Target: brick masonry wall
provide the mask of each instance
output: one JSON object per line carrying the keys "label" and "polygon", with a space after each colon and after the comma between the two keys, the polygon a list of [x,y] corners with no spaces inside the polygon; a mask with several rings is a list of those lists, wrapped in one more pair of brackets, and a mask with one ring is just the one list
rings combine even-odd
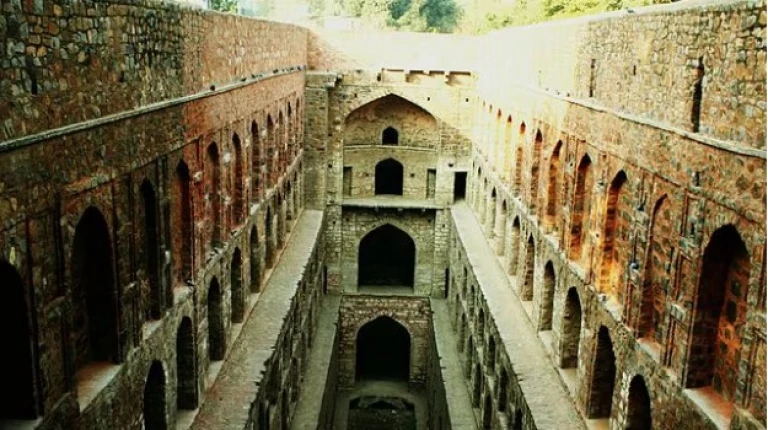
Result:
{"label": "brick masonry wall", "polygon": [[431,316],[429,303],[427,298],[384,296],[357,296],[345,295],[342,299],[340,311],[339,346],[339,388],[349,388],[353,386],[355,381],[356,345],[358,331],[367,323],[381,316],[388,316],[406,328],[410,337],[410,383],[417,384],[424,384],[427,377],[426,373],[429,357],[429,346],[433,341],[431,333]]}
{"label": "brick masonry wall", "polygon": [[306,64],[307,32],[299,27],[225,14],[214,13],[173,3],[162,3],[149,0],[132,0],[118,5],[92,1],[74,3],[58,2],[4,2],[0,30],[7,38],[0,56],[0,116],[3,120],[0,138],[7,140],[117,113],[158,102],[209,90],[211,86],[223,86],[257,74]]}

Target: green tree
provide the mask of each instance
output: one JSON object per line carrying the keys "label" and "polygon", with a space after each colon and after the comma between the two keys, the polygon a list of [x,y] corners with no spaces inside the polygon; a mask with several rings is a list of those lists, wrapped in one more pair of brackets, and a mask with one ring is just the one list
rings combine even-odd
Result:
{"label": "green tree", "polygon": [[238,12],[238,0],[209,0],[209,5],[210,9],[217,10],[217,11],[234,13]]}

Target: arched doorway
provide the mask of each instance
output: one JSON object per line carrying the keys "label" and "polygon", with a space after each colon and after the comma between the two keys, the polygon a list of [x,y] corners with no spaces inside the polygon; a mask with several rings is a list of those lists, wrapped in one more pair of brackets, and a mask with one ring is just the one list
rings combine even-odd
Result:
{"label": "arched doorway", "polygon": [[552,321],[554,304],[553,302],[556,286],[556,277],[553,264],[550,260],[545,264],[541,294],[542,311],[540,325],[542,331],[552,330]]}
{"label": "arched doorway", "polygon": [[154,320],[158,319],[162,316],[163,308],[163,297],[160,286],[159,270],[159,256],[158,227],[158,210],[156,194],[153,186],[149,180],[145,179],[140,188],[143,202],[144,232],[144,253],[146,274],[150,290],[149,299],[149,305],[146,314],[148,320]]}
{"label": "arched doorway", "polygon": [[567,293],[563,314],[563,319],[561,341],[561,367],[565,369],[573,368],[577,368],[582,319],[582,309],[576,288],[570,288]]}
{"label": "arched doorway", "polygon": [[209,355],[210,361],[216,361],[223,360],[225,353],[226,338],[224,325],[222,305],[222,294],[218,280],[214,277],[211,281],[209,286],[207,299]]}
{"label": "arched doorway", "polygon": [[611,415],[613,393],[615,384],[616,370],[615,357],[611,338],[607,328],[602,325],[598,331],[597,342],[592,370],[592,380],[590,390],[588,414],[588,418],[609,418]]}
{"label": "arched doorway", "polygon": [[250,279],[251,283],[250,288],[251,293],[256,293],[260,291],[261,283],[261,265],[258,240],[258,232],[256,226],[254,225],[251,230],[249,239],[250,247],[250,256],[249,260],[250,266]]}
{"label": "arched doorway", "polygon": [[406,328],[392,318],[385,316],[381,316],[367,323],[358,331],[356,343],[356,380],[368,379],[408,381],[410,373],[410,355],[411,341],[410,336]]}
{"label": "arched doorway", "polygon": [[72,328],[75,348],[75,368],[79,370],[92,361],[108,361],[117,363],[120,359],[118,352],[118,323],[116,289],[114,279],[110,233],[102,213],[94,207],[89,207],[83,214],[75,230],[71,268],[73,281],[72,302],[73,324]]}
{"label": "arched doorway", "polygon": [[652,426],[651,403],[649,394],[645,383],[641,375],[637,375],[630,381],[627,415],[627,421],[624,430],[650,430]]}
{"label": "arched doorway", "polygon": [[403,195],[403,174],[404,170],[402,164],[396,160],[389,158],[378,163],[375,168],[375,195]]}
{"label": "arched doorway", "polygon": [[368,233],[361,241],[359,247],[358,274],[358,286],[386,286],[413,287],[414,283],[415,261],[415,243],[408,234],[396,227],[386,224]]}
{"label": "arched doorway", "polygon": [[160,361],[154,361],[151,366],[149,372],[145,385],[143,402],[144,420],[144,430],[163,430],[168,429],[166,411],[166,380],[163,365]]}
{"label": "arched doorway", "polygon": [[0,261],[0,283],[2,287],[0,291],[0,329],[2,335],[4,351],[0,356],[0,367],[4,372],[4,377],[0,389],[3,399],[0,403],[0,420],[11,419],[33,419],[37,416],[34,399],[34,393],[33,362],[31,348],[32,341],[27,312],[27,304],[22,280],[15,267],[4,261]]}
{"label": "arched doorway", "polygon": [[177,409],[182,410],[192,410],[198,407],[197,393],[196,366],[195,354],[196,350],[191,318],[184,317],[177,331],[176,346],[177,380]]}
{"label": "arched doorway", "polygon": [[231,319],[233,323],[242,323],[244,318],[245,310],[245,299],[243,294],[242,281],[242,255],[240,249],[236,248],[233,254],[230,266],[230,284],[231,292],[230,296],[231,300]]}

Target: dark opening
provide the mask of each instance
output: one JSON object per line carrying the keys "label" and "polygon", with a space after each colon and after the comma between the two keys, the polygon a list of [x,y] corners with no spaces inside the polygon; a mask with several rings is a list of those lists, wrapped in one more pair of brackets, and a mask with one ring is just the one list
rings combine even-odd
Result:
{"label": "dark opening", "polygon": [[370,232],[361,240],[359,248],[358,286],[404,286],[413,287],[414,283],[415,259],[415,244],[409,235],[396,227],[386,224]]}
{"label": "dark opening", "polygon": [[323,295],[327,295],[328,291],[328,270],[327,266],[323,266],[322,281],[322,291]]}
{"label": "dark opening", "polygon": [[382,316],[364,325],[357,334],[356,369],[357,380],[370,379],[408,381],[409,377],[411,339],[407,330],[400,324],[390,317]]}
{"label": "dark opening", "polygon": [[343,169],[343,196],[348,197],[352,195],[352,167],[344,166]]}
{"label": "dark opening", "polygon": [[166,394],[165,386],[166,384],[164,371],[162,363],[158,361],[154,361],[150,368],[144,391],[143,407],[144,415],[144,430],[164,430],[168,428],[166,416]]}
{"label": "dark opening", "polygon": [[387,145],[399,145],[399,133],[395,128],[391,127],[387,127],[382,133],[382,144]]}
{"label": "dark opening", "polygon": [[233,255],[230,267],[231,302],[231,319],[233,323],[239,323],[243,322],[245,309],[242,285],[242,258],[240,249],[236,248]]}
{"label": "dark opening", "polygon": [[148,315],[148,319],[159,319],[162,315],[162,297],[159,279],[158,268],[158,255],[159,251],[157,221],[157,202],[155,192],[153,187],[148,180],[144,180],[141,186],[141,190],[144,206],[144,248],[146,263],[146,268],[150,291]]}
{"label": "dark opening", "polygon": [[29,324],[28,310],[23,283],[16,269],[7,262],[0,261],[0,322],[0,337],[4,350],[0,357],[0,366],[5,374],[0,389],[0,394],[3,400],[0,404],[0,420],[9,419],[33,419],[37,416],[35,406],[32,349],[32,339]]}
{"label": "dark opening", "polygon": [[182,159],[176,167],[178,206],[180,210],[179,218],[181,239],[181,269],[182,283],[192,279],[192,216],[190,182],[190,176],[187,164]]}
{"label": "dark opening", "polygon": [[596,81],[596,59],[592,59],[590,63],[590,67],[589,90],[589,98],[594,97],[595,93]]}
{"label": "dark opening", "polygon": [[454,189],[453,191],[454,201],[459,201],[465,199],[466,194],[466,190],[467,172],[455,172],[454,177]]}
{"label": "dark opening", "polygon": [[372,396],[363,396],[350,400],[348,417],[347,430],[416,430],[416,420],[415,409],[413,404],[401,398],[395,397],[383,397],[370,395]]}
{"label": "dark opening", "polygon": [[254,202],[260,200],[262,165],[262,157],[261,144],[259,134],[258,124],[252,120],[251,127],[252,157],[251,170],[251,188],[252,198]]}
{"label": "dark opening", "polygon": [[583,225],[589,218],[590,203],[589,198],[591,183],[591,160],[588,155],[584,155],[579,164],[575,188],[573,209],[572,214],[572,222],[570,248],[570,258],[576,260],[581,260],[582,256],[582,243],[585,236]]}
{"label": "dark opening", "polygon": [[73,331],[75,335],[75,368],[79,370],[91,361],[106,361],[119,362],[116,296],[116,288],[114,284],[110,234],[105,220],[99,210],[90,206],[84,213],[75,230],[72,263],[73,287]]}
{"label": "dark opening", "polygon": [[473,386],[471,402],[473,407],[477,408],[480,407],[480,401],[482,390],[482,372],[479,364],[476,364],[474,369]]}
{"label": "dark opening", "polygon": [[700,132],[700,124],[701,108],[703,93],[703,81],[705,74],[705,67],[703,63],[703,57],[700,57],[698,63],[696,71],[696,81],[694,85],[691,114],[692,132]]}
{"label": "dark opening", "polygon": [[448,299],[449,295],[449,291],[451,282],[450,275],[450,269],[446,267],[444,277],[444,298]]}
{"label": "dark opening", "polygon": [[265,263],[267,270],[273,266],[274,255],[273,230],[273,218],[272,214],[271,207],[268,206],[266,211],[265,220]]}
{"label": "dark opening", "polygon": [[567,293],[563,316],[563,324],[561,363],[561,368],[576,368],[578,364],[578,357],[581,329],[582,311],[578,294],[575,288],[571,288]]}
{"label": "dark opening", "polygon": [[508,399],[508,392],[509,378],[506,369],[502,367],[500,375],[499,387],[498,410],[502,412],[506,410]]}
{"label": "dark opening", "polygon": [[490,395],[486,395],[483,407],[482,424],[482,428],[489,430],[492,428],[492,418],[493,414],[492,401]]}
{"label": "dark opening", "polygon": [[212,249],[220,245],[221,231],[220,191],[220,186],[221,178],[219,162],[219,152],[216,144],[212,143],[208,148],[208,172],[210,175],[210,179],[208,192],[209,196],[211,216],[210,219],[211,228],[210,247]]}
{"label": "dark opening", "polygon": [[611,413],[612,401],[616,374],[615,357],[609,332],[605,326],[601,326],[598,332],[594,363],[592,371],[592,383],[590,393],[590,400],[588,414],[588,418],[609,418]]}
{"label": "dark opening", "polygon": [[250,278],[251,282],[250,291],[253,293],[259,292],[261,284],[261,263],[258,248],[258,233],[255,225],[251,228],[250,239]]}
{"label": "dark opening", "polygon": [[520,299],[524,301],[529,301],[533,300],[533,289],[535,254],[535,246],[532,234],[528,239],[526,247],[524,274],[524,283],[521,289],[520,295]]}
{"label": "dark opening", "polygon": [[195,355],[196,347],[194,341],[191,318],[184,316],[177,332],[176,346],[177,376],[177,408],[181,410],[192,410],[198,407],[197,398],[197,384],[195,374]]}
{"label": "dark opening", "polygon": [[513,425],[513,430],[522,430],[523,428],[523,414],[521,410],[520,409],[516,409],[514,416]]}
{"label": "dark opening", "polygon": [[553,300],[555,291],[556,279],[553,265],[551,261],[548,261],[545,266],[544,271],[542,291],[541,293],[542,297],[542,304],[543,310],[541,320],[541,330],[552,330],[552,325],[553,309],[554,305]]}
{"label": "dark opening", "polygon": [[403,165],[399,162],[393,159],[387,159],[378,163],[375,168],[375,194],[402,195],[403,193]]}
{"label": "dark opening", "polygon": [[649,393],[642,377],[638,375],[633,378],[630,384],[628,404],[627,419],[625,430],[650,430],[652,426],[651,405]]}
{"label": "dark opening", "polygon": [[699,284],[694,307],[693,328],[685,387],[692,388],[711,386],[726,400],[733,401],[738,389],[738,372],[734,371],[738,366],[746,315],[750,268],[750,257],[741,236],[733,225],[726,225],[716,230],[705,248]]}
{"label": "dark opening", "polygon": [[210,361],[214,361],[223,360],[225,353],[225,347],[226,337],[224,331],[224,322],[222,312],[222,295],[218,280],[214,277],[211,281],[208,292],[207,310],[208,312],[208,327],[209,355]]}
{"label": "dark opening", "polygon": [[243,221],[244,207],[243,159],[240,139],[237,134],[233,134],[232,141],[234,156],[234,173],[233,208],[235,225],[240,225]]}

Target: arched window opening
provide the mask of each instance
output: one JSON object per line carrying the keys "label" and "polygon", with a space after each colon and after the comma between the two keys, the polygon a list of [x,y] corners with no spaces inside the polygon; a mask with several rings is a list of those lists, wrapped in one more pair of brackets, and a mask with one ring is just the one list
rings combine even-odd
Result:
{"label": "arched window opening", "polygon": [[382,135],[382,145],[399,145],[399,133],[394,127],[388,127],[383,130]]}
{"label": "arched window opening", "polygon": [[495,187],[492,189],[487,209],[488,213],[488,221],[486,227],[487,234],[489,239],[493,240],[495,233],[496,214],[497,208],[497,200],[496,191]]}
{"label": "arched window opening", "polygon": [[554,268],[552,262],[548,261],[544,267],[543,282],[541,294],[542,309],[540,325],[542,331],[552,330],[552,323],[554,303],[554,297],[556,284],[556,280]]}
{"label": "arched window opening", "polygon": [[616,371],[615,358],[611,338],[607,328],[605,326],[601,326],[598,332],[594,363],[592,369],[592,380],[589,399],[588,418],[609,418],[611,414],[612,401],[615,382]]}
{"label": "arched window opening", "polygon": [[256,121],[252,121],[250,130],[252,149],[251,172],[251,185],[252,201],[256,202],[260,200],[261,190],[262,151],[258,125]]}
{"label": "arched window opening", "polygon": [[92,361],[104,361],[119,362],[117,299],[112,262],[112,248],[110,234],[106,221],[100,211],[94,207],[89,207],[82,216],[75,230],[72,259],[72,306],[73,324],[72,329],[75,354],[75,369],[79,370]]}
{"label": "arched window opening", "polygon": [[210,283],[207,300],[209,357],[210,361],[218,361],[224,359],[226,348],[226,338],[223,315],[222,302],[222,292],[220,288],[218,280],[214,276]]}
{"label": "arched window opening", "polygon": [[[465,375],[469,378],[471,374],[472,364],[474,357],[474,346],[473,337],[474,336],[470,335],[467,342],[467,348],[465,353],[466,361],[465,371]],[[469,327],[467,327],[467,332],[469,332]]]}
{"label": "arched window opening", "polygon": [[177,408],[180,410],[195,410],[198,406],[198,397],[196,371],[196,348],[191,319],[185,316],[182,320],[177,332],[176,345],[177,379]]}
{"label": "arched window opening", "polygon": [[451,283],[450,272],[449,268],[445,268],[444,279],[444,298],[448,299],[449,295],[450,285]]}
{"label": "arched window opening", "polygon": [[251,293],[256,293],[260,291],[261,283],[261,265],[258,242],[258,234],[256,226],[254,225],[251,230],[249,239],[250,247],[250,257],[249,261],[250,265],[250,278],[251,282],[250,289]]}
{"label": "arched window opening", "polygon": [[524,281],[520,290],[520,299],[523,301],[529,301],[533,300],[533,286],[535,266],[535,243],[532,235],[529,236],[526,246],[524,274]]}
{"label": "arched window opening", "polygon": [[545,214],[545,224],[547,228],[557,231],[557,214],[559,202],[559,193],[560,161],[560,153],[562,145],[562,141],[558,141],[552,154],[550,160],[547,187],[547,208]]}
{"label": "arched window opening", "polygon": [[233,254],[230,266],[231,303],[231,319],[233,323],[239,323],[243,322],[245,311],[245,303],[242,285],[242,257],[240,249],[236,248]]}
{"label": "arched window opening", "polygon": [[496,342],[494,336],[490,335],[488,339],[488,348],[487,361],[487,365],[491,372],[495,374],[496,350]]}
{"label": "arched window opening", "polygon": [[529,205],[532,211],[538,207],[538,203],[539,175],[540,155],[543,138],[540,130],[537,131],[532,149],[531,168],[530,197]]}
{"label": "arched window opening", "polygon": [[477,326],[478,337],[481,344],[480,344],[482,347],[482,342],[484,341],[485,337],[484,338],[485,332],[485,314],[483,309],[481,308],[479,311],[478,315]]}
{"label": "arched window opening", "polygon": [[637,375],[630,382],[628,403],[627,410],[627,421],[624,428],[627,430],[650,430],[652,426],[651,401],[646,385],[642,376]]}
{"label": "arched window opening", "polygon": [[266,211],[265,220],[265,254],[266,270],[272,267],[274,263],[274,244],[273,223],[274,221],[271,209],[271,206],[268,206]]}
{"label": "arched window opening", "polygon": [[619,260],[620,256],[618,255],[621,248],[616,242],[621,239],[620,235],[621,223],[621,195],[623,186],[626,182],[627,178],[624,172],[620,171],[615,177],[611,183],[607,200],[604,224],[602,255],[600,276],[601,278],[601,291],[606,292],[609,296],[620,300],[620,287],[619,287],[623,265]]}
{"label": "arched window opening", "polygon": [[33,341],[29,323],[28,307],[23,282],[16,268],[5,261],[0,260],[0,322],[4,352],[0,356],[0,367],[6,373],[0,388],[3,400],[0,404],[0,428],[3,420],[30,420],[36,418],[37,414],[34,395],[35,384],[33,370],[35,365],[33,361],[32,350]]}
{"label": "arched window opening", "polygon": [[645,267],[645,286],[643,292],[643,301],[641,305],[641,334],[658,343],[663,344],[664,317],[666,312],[669,283],[669,273],[666,268],[670,258],[670,254],[673,248],[672,240],[674,233],[675,218],[672,213],[671,205],[668,197],[664,195],[655,203],[651,223],[651,232],[649,253]]}
{"label": "arched window opening", "polygon": [[367,323],[358,331],[356,343],[356,380],[385,380],[408,381],[410,373],[411,338],[406,328],[390,317],[382,316]]}
{"label": "arched window opening", "polygon": [[492,422],[493,410],[492,401],[490,395],[486,395],[483,407],[482,424],[482,428],[489,430],[492,428]]}
{"label": "arched window opening", "polygon": [[359,247],[358,278],[358,287],[367,286],[413,287],[416,257],[415,243],[408,234],[394,226],[386,224],[368,233],[361,241]]}
{"label": "arched window opening", "polygon": [[578,368],[578,358],[580,342],[582,319],[582,309],[578,293],[575,288],[570,288],[567,293],[563,314],[563,324],[561,340],[561,367],[565,369]]}
{"label": "arched window opening", "polygon": [[510,238],[509,257],[508,273],[513,276],[517,275],[519,254],[520,242],[520,237],[521,231],[519,217],[515,217],[513,221]]}
{"label": "arched window opening", "polygon": [[144,217],[144,248],[146,271],[149,287],[149,300],[146,318],[154,320],[161,318],[163,310],[163,297],[160,286],[158,257],[159,251],[157,213],[157,200],[154,188],[150,182],[145,179],[140,187],[143,203]]}
{"label": "arched window opening", "polygon": [[166,380],[163,365],[160,361],[154,361],[151,366],[148,374],[144,391],[143,404],[144,430],[166,430],[168,427],[166,411]]}
{"label": "arched window opening", "polygon": [[191,179],[189,169],[186,163],[180,159],[176,169],[176,190],[178,217],[179,233],[181,236],[180,244],[181,248],[180,270],[181,278],[177,281],[183,285],[192,280],[192,242],[193,234],[191,188]]}
{"label": "arched window opening", "polygon": [[503,413],[506,409],[508,401],[508,395],[509,377],[506,368],[502,367],[500,374],[499,386],[498,410]]}
{"label": "arched window opening", "polygon": [[479,363],[474,366],[473,386],[471,402],[474,408],[480,407],[480,402],[482,391],[482,387],[483,383],[482,378],[483,377],[480,365]]}
{"label": "arched window opening", "polygon": [[211,250],[219,246],[221,238],[221,227],[220,190],[221,176],[219,158],[219,152],[216,143],[212,143],[208,148],[207,153],[207,157],[208,171],[210,175],[210,179],[208,184],[209,188],[206,192],[209,196],[210,207],[211,233],[209,245]]}
{"label": "arched window opening", "polygon": [[692,334],[685,386],[691,388],[710,386],[728,401],[734,402],[737,389],[738,372],[732,370],[738,368],[742,339],[742,332],[746,322],[747,299],[750,268],[750,258],[746,247],[739,233],[733,225],[726,225],[713,233],[704,252],[701,275],[695,299]]}
{"label": "arched window opening", "polygon": [[396,160],[389,158],[378,163],[375,168],[375,195],[403,195],[403,176],[404,172],[402,164]]}
{"label": "arched window opening", "polygon": [[497,255],[504,255],[505,249],[506,232],[507,212],[507,205],[506,200],[502,200],[500,208],[500,213],[498,217],[497,217],[495,229],[497,238],[496,245],[496,251]]}
{"label": "arched window opening", "polygon": [[692,97],[691,120],[693,132],[700,132],[700,120],[702,107],[703,91],[703,84],[705,73],[705,68],[703,60],[700,56],[696,70],[696,79],[693,90]]}
{"label": "arched window opening", "polygon": [[583,244],[586,234],[584,223],[589,220],[591,181],[591,158],[586,154],[581,160],[578,167],[574,195],[573,216],[572,214],[570,247],[569,258],[578,261],[582,259]]}
{"label": "arched window opening", "polygon": [[276,150],[275,150],[277,143],[275,139],[275,125],[271,116],[272,115],[267,115],[267,138],[265,144],[265,152],[266,159],[264,162],[264,179],[265,177],[264,185],[267,189],[273,186],[276,182],[276,171],[275,167],[276,159]]}
{"label": "arched window opening", "polygon": [[232,138],[232,142],[234,155],[233,202],[234,221],[236,226],[242,225],[245,208],[244,210],[244,184],[242,148],[239,136],[235,133]]}
{"label": "arched window opening", "polygon": [[516,409],[514,416],[513,423],[513,430],[523,430],[523,414],[521,410],[520,409]]}

